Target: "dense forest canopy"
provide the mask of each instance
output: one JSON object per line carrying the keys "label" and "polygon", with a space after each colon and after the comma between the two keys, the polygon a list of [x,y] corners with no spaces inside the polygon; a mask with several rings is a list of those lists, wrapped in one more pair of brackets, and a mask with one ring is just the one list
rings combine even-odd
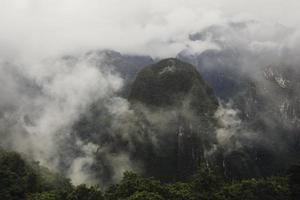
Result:
{"label": "dense forest canopy", "polygon": [[17,153],[1,150],[0,155],[0,199],[17,200],[23,199],[30,200],[126,200],[195,200],[199,199],[208,200],[237,200],[241,199],[248,200],[264,200],[268,199],[273,200],[286,200],[299,198],[300,176],[300,166],[294,166],[283,176],[235,181],[228,181],[219,173],[217,168],[201,166],[191,179],[185,182],[163,183],[153,177],[145,178],[131,172],[125,172],[121,181],[106,188],[100,188],[96,186],[91,187],[84,185],[73,186],[69,180],[57,174],[52,173],[46,168],[42,167],[35,161],[27,162]]}

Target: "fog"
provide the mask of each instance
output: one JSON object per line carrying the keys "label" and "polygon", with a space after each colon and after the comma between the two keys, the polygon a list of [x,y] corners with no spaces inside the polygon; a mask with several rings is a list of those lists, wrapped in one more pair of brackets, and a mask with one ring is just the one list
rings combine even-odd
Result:
{"label": "fog", "polygon": [[[74,60],[66,58],[60,58],[48,60],[43,62],[27,64],[9,63],[1,63],[0,68],[1,70],[0,79],[2,83],[1,90],[1,145],[6,148],[16,150],[41,162],[41,164],[46,166],[53,170],[57,170],[61,164],[62,159],[69,160],[66,156],[70,156],[70,177],[77,176],[86,176],[80,173],[81,167],[94,161],[93,154],[97,149],[97,145],[90,143],[83,143],[79,140],[71,137],[71,128],[74,122],[79,119],[80,114],[83,114],[92,103],[96,101],[103,101],[109,98],[122,87],[123,80],[106,65],[95,66],[88,56],[80,56]],[[67,145],[72,145],[82,152],[82,157],[72,158],[65,150]],[[81,181],[86,182],[92,182],[84,177]]]}
{"label": "fog", "polygon": [[158,57],[167,57],[174,56],[188,45],[194,48],[204,49],[213,45],[208,42],[199,45],[191,44],[188,38],[188,34],[200,30],[209,25],[225,23],[229,21],[256,20],[280,24],[293,28],[298,27],[300,15],[297,9],[300,5],[297,0],[288,0],[246,1],[230,0],[225,2],[221,0],[210,1],[204,0],[197,1],[193,0],[162,0],[147,1],[133,0],[128,1],[114,0],[93,0],[89,1],[79,0],[53,0],[44,1],[26,0],[21,2],[16,0],[0,0],[0,41],[1,47],[0,52],[2,56],[13,57],[17,55],[23,59],[31,57],[45,57],[49,55],[83,51],[96,48],[107,48],[127,53],[148,54]]}
{"label": "fog", "polygon": [[[140,163],[133,162],[125,152],[112,153],[110,146],[102,146],[73,135],[72,127],[89,109],[96,101],[112,119],[113,134],[123,129],[122,137],[129,138],[130,131],[135,127],[137,118],[128,101],[119,94],[126,82],[114,65],[108,65],[106,61],[92,53],[85,53],[92,50],[107,49],[118,51],[125,55],[148,55],[154,58],[174,57],[182,54],[193,64],[205,71],[218,69],[220,63],[242,74],[259,85],[263,94],[265,88],[271,89],[264,95],[273,105],[285,106],[280,95],[267,83],[260,70],[264,67],[278,63],[291,66],[299,73],[300,15],[298,11],[300,2],[296,0],[267,0],[263,1],[219,0],[212,1],[204,0],[153,0],[149,1],[135,0],[124,1],[120,0],[43,0],[0,0],[0,126],[1,146],[29,155],[54,171],[65,170],[64,173],[76,184],[84,183],[95,184],[99,181],[91,168],[95,163],[95,152],[101,154],[112,169],[112,179],[117,182],[125,170],[140,170]],[[240,110],[227,102],[221,105],[214,117],[219,123],[216,134],[219,144],[232,148],[238,148],[243,144],[237,143],[229,147],[231,137],[236,135],[249,139],[256,135],[250,131],[241,131],[245,128],[239,115]],[[208,50],[222,51],[228,49],[236,51],[228,62],[216,60],[206,63],[199,63],[196,57]],[[165,119],[160,118],[161,113],[143,109],[147,118],[159,127],[164,128],[172,111],[165,113]],[[286,86],[278,75],[276,81]],[[284,122],[289,126],[290,117],[286,117]],[[267,123],[271,124],[277,122],[271,118]],[[260,113],[262,118],[267,113]],[[157,143],[154,136],[152,142]],[[294,85],[291,91],[296,91]]]}

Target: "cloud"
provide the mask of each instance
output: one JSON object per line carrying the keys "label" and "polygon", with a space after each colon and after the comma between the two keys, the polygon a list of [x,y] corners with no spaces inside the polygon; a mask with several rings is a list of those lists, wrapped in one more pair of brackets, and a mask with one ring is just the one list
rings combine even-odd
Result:
{"label": "cloud", "polygon": [[232,137],[236,135],[242,128],[241,121],[239,117],[238,116],[238,111],[231,108],[230,109],[230,105],[221,105],[218,109],[215,114],[215,117],[218,123],[218,127],[216,131],[216,136],[219,143],[219,144],[224,145],[229,142]]}
{"label": "cloud", "polygon": [[151,1],[131,0],[127,1],[117,0],[92,0],[88,1],[80,0],[61,0],[47,1],[26,0],[21,2],[16,0],[2,0],[0,8],[0,45],[0,56],[13,57],[17,55],[24,58],[57,54],[64,52],[81,51],[96,48],[109,48],[129,53],[148,54],[161,57],[174,56],[183,48],[189,44],[188,34],[213,24],[220,24],[232,19],[255,19],[263,21],[268,21],[294,27],[299,25],[299,13],[297,9],[300,3],[295,0],[286,1],[282,0],[270,1],[241,1],[233,0],[225,1],[217,0],[213,1],[203,0],[199,1],[193,0],[184,1],[180,0],[155,0]]}
{"label": "cloud", "polygon": [[[100,101],[113,119],[112,125],[116,131],[124,131],[122,137],[127,138],[135,125],[137,118],[126,100],[115,95],[123,85],[123,80],[112,70],[113,66],[107,66],[98,60],[94,60],[93,54],[83,54],[90,49],[111,49],[131,54],[147,54],[158,58],[175,56],[184,50],[189,54],[199,54],[207,49],[222,50],[224,45],[236,47],[241,57],[237,57],[239,70],[246,70],[250,76],[257,78],[255,69],[271,62],[287,60],[291,63],[299,63],[298,57],[300,36],[299,21],[300,15],[298,11],[300,2],[296,0],[268,0],[264,1],[218,0],[213,1],[205,0],[153,0],[149,1],[135,0],[43,0],[0,0],[0,123],[1,145],[31,155],[45,165],[53,169],[58,169],[64,157],[66,145],[73,145],[70,157],[65,161],[68,166],[67,173],[76,184],[83,182],[96,182],[90,169],[95,163],[94,156],[97,151],[103,154],[113,168],[113,177],[116,181],[124,170],[133,168],[129,155],[123,152],[112,153],[109,147],[100,147],[91,142],[82,141],[72,135],[72,126],[93,103]],[[239,134],[240,124],[236,110],[221,106],[215,115],[221,124],[216,133],[220,143],[227,143],[231,136]],[[146,118],[159,128],[164,129],[166,124],[174,117],[171,112],[160,113],[143,110]],[[210,33],[205,40],[191,40],[190,35],[205,30],[213,25],[220,25],[220,29],[215,39]],[[245,29],[236,29],[228,24],[242,25],[238,22],[248,22]],[[75,55],[75,57],[70,56],[60,57],[64,55]],[[294,53],[286,54],[287,50]],[[153,143],[157,142],[153,136]]]}
{"label": "cloud", "polygon": [[36,160],[40,161],[42,165],[46,166],[53,170],[59,170],[62,166],[62,162],[67,164],[66,169],[70,168],[68,174],[74,181],[74,183],[93,182],[89,168],[93,164],[94,160],[93,154],[97,151],[97,145],[84,142],[72,135],[72,126],[89,107],[95,102],[104,102],[114,97],[123,85],[123,79],[108,66],[102,63],[100,58],[97,63],[93,63],[93,56],[90,54],[85,54],[77,57],[53,58],[40,62],[13,63],[3,62],[0,65],[0,82],[2,82],[0,89],[1,94],[0,101],[0,126],[1,146],[18,151]]}

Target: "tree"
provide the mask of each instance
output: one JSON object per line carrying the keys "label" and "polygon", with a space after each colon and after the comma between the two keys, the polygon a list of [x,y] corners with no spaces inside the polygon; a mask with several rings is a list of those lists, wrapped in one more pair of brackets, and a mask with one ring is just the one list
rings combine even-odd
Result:
{"label": "tree", "polygon": [[222,190],[216,194],[217,200],[242,200],[240,199],[247,200],[289,200],[290,198],[289,192],[288,183],[286,178],[279,178],[273,177],[275,178],[261,179],[257,180],[255,179],[247,180],[243,180],[240,182],[228,184],[222,188]]}
{"label": "tree", "polygon": [[170,184],[166,184],[165,187],[166,192],[164,194],[165,199],[180,200],[196,200],[196,196],[190,183],[186,183],[176,182],[178,183]]}
{"label": "tree", "polygon": [[162,194],[164,189],[159,181],[158,181],[153,178],[143,178],[138,176],[138,175],[131,172],[125,172],[123,178],[119,184],[113,185],[109,187],[105,194],[106,199],[109,200],[125,199],[128,198],[134,194],[138,192],[146,192],[153,193]]}
{"label": "tree", "polygon": [[104,200],[104,198],[101,191],[97,188],[93,187],[88,188],[85,184],[77,186],[72,192],[71,192],[67,198],[67,200]]}
{"label": "tree", "polygon": [[58,200],[58,196],[53,192],[44,192],[40,193],[33,193],[28,195],[26,199],[27,200]]}
{"label": "tree", "polygon": [[164,200],[164,198],[160,195],[156,193],[144,191],[140,192],[137,192],[130,196],[131,197],[126,198],[126,200]]}
{"label": "tree", "polygon": [[[0,154],[0,199],[12,199],[10,200],[19,199],[24,199],[27,191],[28,191],[30,183],[29,181],[33,180],[31,175],[29,173],[30,170],[27,167],[24,160],[22,159],[20,155],[16,153],[10,152],[1,151]],[[35,185],[35,182],[31,183]]]}
{"label": "tree", "polygon": [[300,165],[292,165],[288,171],[288,175],[289,185],[291,192],[292,198],[293,200],[297,200],[300,199]]}
{"label": "tree", "polygon": [[215,199],[214,195],[216,191],[220,190],[220,189],[223,185],[224,182],[222,176],[221,176],[217,173],[217,169],[210,167],[204,163],[203,163],[198,170],[193,179],[191,183],[193,191],[196,193],[197,199],[210,199],[214,200]]}

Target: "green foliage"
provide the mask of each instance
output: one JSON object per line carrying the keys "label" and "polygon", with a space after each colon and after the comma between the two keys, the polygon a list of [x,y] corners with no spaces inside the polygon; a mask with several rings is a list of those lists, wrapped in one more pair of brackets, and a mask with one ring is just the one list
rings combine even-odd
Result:
{"label": "green foliage", "polygon": [[96,187],[89,187],[82,185],[75,187],[70,184],[69,180],[51,172],[45,168],[41,167],[36,163],[27,164],[18,153],[0,151],[0,199],[11,200],[113,200],[242,200],[298,200],[300,180],[300,169],[298,165],[291,168],[287,177],[274,177],[262,179],[252,179],[233,182],[225,182],[215,169],[203,164],[193,178],[193,179],[185,183],[179,182],[165,184],[153,178],[145,178],[131,172],[125,172],[123,178],[118,184],[112,185],[108,188],[103,196],[102,192]]}
{"label": "green foliage", "polygon": [[164,188],[165,188],[166,192],[164,196],[167,198],[165,199],[180,200],[196,200],[196,196],[194,192],[191,184],[187,183],[186,183],[176,182],[178,183],[170,184],[166,184]]}
{"label": "green foliage", "polygon": [[288,184],[286,178],[280,178],[275,178],[261,179],[257,180],[255,179],[247,180],[243,180],[240,182],[235,183],[226,185],[222,189],[217,195],[219,200],[241,200],[239,199],[248,200],[286,200],[290,199]]}
{"label": "green foliage", "polygon": [[124,200],[155,199],[159,200],[163,199],[168,200],[239,200],[289,200],[290,196],[288,181],[287,177],[275,177],[264,179],[253,179],[230,183],[225,183],[218,173],[214,170],[205,166],[199,169],[198,173],[195,176],[190,182],[184,183],[179,182],[170,184],[162,184],[158,181],[152,178],[142,178],[135,174],[129,172],[125,172],[123,180],[119,184],[113,185],[105,192],[105,200]]}
{"label": "green foliage", "polygon": [[58,198],[57,194],[54,192],[43,192],[41,193],[33,193],[28,195],[26,199],[27,200],[57,200]]}
{"label": "green foliage", "polygon": [[125,172],[122,180],[119,184],[113,185],[109,187],[105,194],[105,198],[108,200],[129,199],[156,199],[160,200],[161,199],[184,200],[191,200],[195,199],[193,193],[191,184],[185,183],[163,184],[153,178],[143,178],[133,173],[129,172]]}
{"label": "green foliage", "polygon": [[218,174],[217,169],[214,169],[208,166],[204,163],[203,163],[196,174],[195,175],[191,183],[192,188],[196,195],[197,199],[215,199],[215,193],[219,190],[220,190],[223,185],[223,178]]}
{"label": "green foliage", "polygon": [[159,195],[160,194],[144,191],[140,192],[137,192],[130,196],[131,197],[126,198],[126,200],[164,200],[164,198]]}
{"label": "green foliage", "polygon": [[217,170],[210,167],[204,164],[199,168],[193,179],[192,184],[195,190],[201,191],[212,192],[218,189],[222,186],[223,182],[223,180],[221,176],[217,173]]}
{"label": "green foliage", "polygon": [[288,171],[288,175],[289,185],[291,192],[292,198],[293,200],[297,200],[300,199],[300,165],[292,165]]}
{"label": "green foliage", "polygon": [[58,200],[66,198],[66,194],[70,192],[73,187],[68,179],[65,178],[56,174],[51,173],[47,168],[40,167],[38,163],[30,163],[26,162],[20,155],[14,152],[9,152],[0,150],[0,199],[13,200],[28,199],[33,200],[42,199],[53,199]]}
{"label": "green foliage", "polygon": [[160,182],[152,178],[142,178],[135,174],[130,172],[125,172],[122,180],[119,184],[113,185],[109,187],[105,194],[106,199],[109,200],[125,199],[128,198],[133,195],[137,192],[144,192],[142,191],[153,193],[157,192],[158,193],[162,193],[163,189],[163,187]]}
{"label": "green foliage", "polygon": [[0,156],[0,199],[21,199],[25,198],[26,191],[30,192],[34,190],[37,186],[36,177],[32,171],[26,164],[19,154],[11,152],[0,151]]}
{"label": "green foliage", "polygon": [[104,199],[101,191],[94,187],[90,187],[89,189],[86,185],[79,185],[70,193],[67,199],[68,200],[102,200]]}

